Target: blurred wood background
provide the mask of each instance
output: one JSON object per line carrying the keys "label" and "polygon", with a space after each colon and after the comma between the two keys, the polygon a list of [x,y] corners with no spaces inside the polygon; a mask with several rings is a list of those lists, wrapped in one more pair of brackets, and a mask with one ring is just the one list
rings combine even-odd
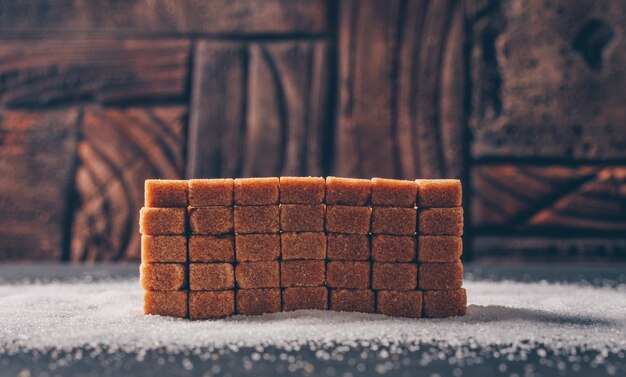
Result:
{"label": "blurred wood background", "polygon": [[292,175],[335,175],[361,177],[459,177],[465,188],[467,259],[626,260],[626,2],[606,0],[391,0],[218,0],[214,1],[134,0],[0,1],[0,260],[115,261],[139,258],[138,212],[143,200],[143,181],[148,178]]}

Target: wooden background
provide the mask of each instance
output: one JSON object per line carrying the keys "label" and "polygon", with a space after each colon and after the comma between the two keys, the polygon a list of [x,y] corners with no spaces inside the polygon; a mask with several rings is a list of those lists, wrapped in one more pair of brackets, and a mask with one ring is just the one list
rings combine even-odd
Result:
{"label": "wooden background", "polygon": [[143,180],[149,178],[291,175],[335,175],[361,177],[460,177],[464,182],[467,219],[466,259],[626,260],[626,2],[586,0],[391,0],[261,0],[128,0],[63,0],[55,1],[0,1],[0,260],[105,261],[135,259],[139,257],[138,212],[143,200]]}

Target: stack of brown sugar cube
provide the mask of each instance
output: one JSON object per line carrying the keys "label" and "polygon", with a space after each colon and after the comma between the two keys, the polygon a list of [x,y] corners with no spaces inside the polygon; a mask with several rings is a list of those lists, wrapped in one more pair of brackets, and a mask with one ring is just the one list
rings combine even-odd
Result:
{"label": "stack of brown sugar cube", "polygon": [[235,206],[234,210],[235,248],[236,263],[235,270],[235,280],[238,289],[236,293],[236,312],[242,314],[251,315],[281,311],[280,271],[280,232],[279,199],[279,178],[258,178],[234,179],[234,192]]}
{"label": "stack of brown sugar cube", "polygon": [[466,308],[466,291],[462,288],[463,268],[460,259],[463,250],[463,246],[461,237],[463,233],[463,222],[462,193],[460,181],[456,180],[417,180],[418,190],[417,200],[418,212],[418,288],[423,291],[423,313],[425,317],[443,317],[464,315]]}
{"label": "stack of brown sugar cube", "polygon": [[383,314],[408,317],[421,317],[422,293],[417,290],[416,237],[416,223],[417,215],[416,206],[417,185],[415,181],[405,181],[373,178],[372,183],[372,195],[371,199],[372,209],[371,241],[372,261],[372,286],[377,292],[377,311]]}
{"label": "stack of brown sugar cube", "polygon": [[234,314],[252,315],[302,309],[311,309],[366,312],[406,317],[444,317],[464,314],[466,305],[465,292],[462,288],[462,267],[461,263],[463,219],[460,182],[456,180],[428,180],[406,181],[376,178],[370,180],[332,177],[272,177],[268,178],[204,179],[184,181],[146,180],[146,207],[141,210],[142,255],[141,282],[145,290],[144,313],[195,319],[221,318]]}
{"label": "stack of brown sugar cube", "polygon": [[330,306],[332,310],[343,311],[375,312],[375,294],[371,284],[371,264],[370,241],[369,236],[372,210],[369,206],[372,188],[371,180],[331,177],[327,177],[326,182],[326,230],[328,239],[327,260],[327,286],[331,289],[330,296]]}
{"label": "stack of brown sugar cube", "polygon": [[[213,179],[211,180],[189,180],[188,237],[189,285],[188,317],[194,319],[215,318],[228,316],[235,312],[235,283],[234,279],[235,257],[235,243],[233,213],[233,179]],[[146,189],[147,196],[149,192],[147,184]]]}
{"label": "stack of brown sugar cube", "polygon": [[145,207],[140,210],[141,254],[142,263],[140,269],[142,286],[145,291],[144,300],[144,312],[175,317],[186,317],[188,312],[188,284],[187,227],[188,185],[186,181],[152,181],[146,181],[146,190]]}

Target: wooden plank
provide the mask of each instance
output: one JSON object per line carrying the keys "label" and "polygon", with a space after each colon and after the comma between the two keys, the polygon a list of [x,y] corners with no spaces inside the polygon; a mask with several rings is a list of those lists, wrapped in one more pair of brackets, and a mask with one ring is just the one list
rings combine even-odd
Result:
{"label": "wooden plank", "polygon": [[61,261],[66,241],[67,214],[70,209],[68,199],[72,191],[79,111],[74,108],[50,111],[17,111],[3,110],[0,114],[0,182],[0,251],[0,259],[4,261],[28,260],[47,261]]}
{"label": "wooden plank", "polygon": [[195,48],[194,65],[188,146],[188,155],[187,176],[192,177],[238,177],[242,171],[243,135],[245,131],[246,123],[245,119],[248,67],[248,53],[245,45],[237,42],[199,42]]}
{"label": "wooden plank", "polygon": [[396,29],[393,23],[398,22],[399,2],[391,4],[368,1],[363,2],[351,1],[342,1],[340,5],[339,36],[339,114],[334,169],[336,174],[346,176],[397,176],[394,148],[396,141],[393,135],[391,102],[392,98],[392,74],[391,51]]}
{"label": "wooden plank", "polygon": [[328,121],[328,69],[329,60],[328,43],[324,41],[286,41],[248,44],[233,42],[200,42],[196,49],[189,145],[189,163],[187,173],[188,177],[302,175],[322,175],[322,164],[326,125]]}
{"label": "wooden plank", "polygon": [[586,166],[576,166],[482,165],[472,169],[472,224],[480,230],[486,230],[536,232],[570,232],[574,230],[578,232],[626,232],[626,167]]}
{"label": "wooden plank", "polygon": [[181,106],[140,108],[134,107],[123,109],[90,107],[85,110],[78,149],[78,158],[75,184],[77,196],[72,226],[71,257],[72,261],[106,261],[126,259],[139,259],[140,243],[138,224],[138,213],[143,204],[143,194],[144,180],[150,178],[180,178],[183,174],[184,125],[187,109]]}
{"label": "wooden plank", "polygon": [[619,37],[618,25],[626,25],[626,3],[620,1],[598,2],[589,0],[571,1],[542,0],[525,2],[511,1],[472,1],[468,2],[470,28],[472,32],[471,62],[472,70],[472,109],[471,126],[473,135],[472,152],[474,157],[484,159],[503,157],[539,158],[559,160],[576,159],[583,161],[590,160],[618,159],[626,157],[626,135],[624,131],[626,86],[626,39]]}
{"label": "wooden plank", "polygon": [[146,100],[183,101],[185,97],[189,51],[189,41],[169,39],[155,40],[95,38],[89,39],[72,39],[0,40],[0,104],[11,107],[24,106],[37,106],[67,102],[94,101],[104,103],[124,102]]}
{"label": "wooden plank", "polygon": [[626,258],[626,238],[596,237],[552,237],[478,236],[473,239],[472,246],[474,261],[500,263],[504,261],[511,262],[580,262],[618,261],[623,262]]}
{"label": "wooden plank", "polygon": [[210,0],[187,0],[183,1],[171,0],[152,1],[148,0],[129,1],[60,0],[42,5],[40,1],[28,0],[17,2],[3,2],[0,6],[0,33],[7,35],[63,33],[135,34],[182,34],[201,33],[205,34],[302,33],[319,33],[326,32],[329,26],[327,1],[321,0]]}
{"label": "wooden plank", "polygon": [[338,175],[367,177],[374,176],[387,176],[403,178],[425,177],[461,177],[463,172],[464,136],[466,122],[464,108],[465,98],[464,87],[465,67],[463,61],[465,30],[462,3],[450,0],[438,1],[385,2],[348,0],[341,2],[339,16],[339,109],[334,171]]}
{"label": "wooden plank", "polygon": [[323,127],[327,121],[325,100],[328,93],[328,45],[324,42],[287,42],[258,44],[250,46],[250,68],[247,122],[248,126],[244,145],[245,155],[243,174],[247,176],[280,175],[321,175],[321,168]]}

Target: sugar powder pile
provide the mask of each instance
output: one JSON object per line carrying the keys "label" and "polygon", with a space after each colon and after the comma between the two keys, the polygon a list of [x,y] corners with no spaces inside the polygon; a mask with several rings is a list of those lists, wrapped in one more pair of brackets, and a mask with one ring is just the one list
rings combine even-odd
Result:
{"label": "sugar powder pile", "polygon": [[[119,280],[36,283],[0,284],[0,355],[13,355],[23,352],[47,352],[52,349],[69,352],[78,348],[105,349],[109,352],[129,352],[135,354],[157,349],[164,349],[172,353],[223,348],[233,350],[243,347],[272,347],[289,350],[305,347],[316,350],[315,357],[328,358],[353,348],[378,349],[382,345],[388,354],[395,346],[407,348],[434,344],[440,349],[454,350],[451,357],[456,364],[475,355],[475,349],[498,349],[499,359],[511,361],[526,357],[527,352],[563,355],[573,362],[583,363],[581,352],[594,351],[595,358],[586,362],[602,363],[608,357],[623,361],[626,350],[626,287],[622,285],[607,287],[593,287],[589,285],[479,281],[467,281],[469,311],[466,317],[444,319],[403,319],[370,314],[306,311],[289,312],[253,317],[238,316],[218,321],[188,321],[142,314],[142,292],[136,278]],[[624,366],[623,362],[608,370],[622,373]]]}

